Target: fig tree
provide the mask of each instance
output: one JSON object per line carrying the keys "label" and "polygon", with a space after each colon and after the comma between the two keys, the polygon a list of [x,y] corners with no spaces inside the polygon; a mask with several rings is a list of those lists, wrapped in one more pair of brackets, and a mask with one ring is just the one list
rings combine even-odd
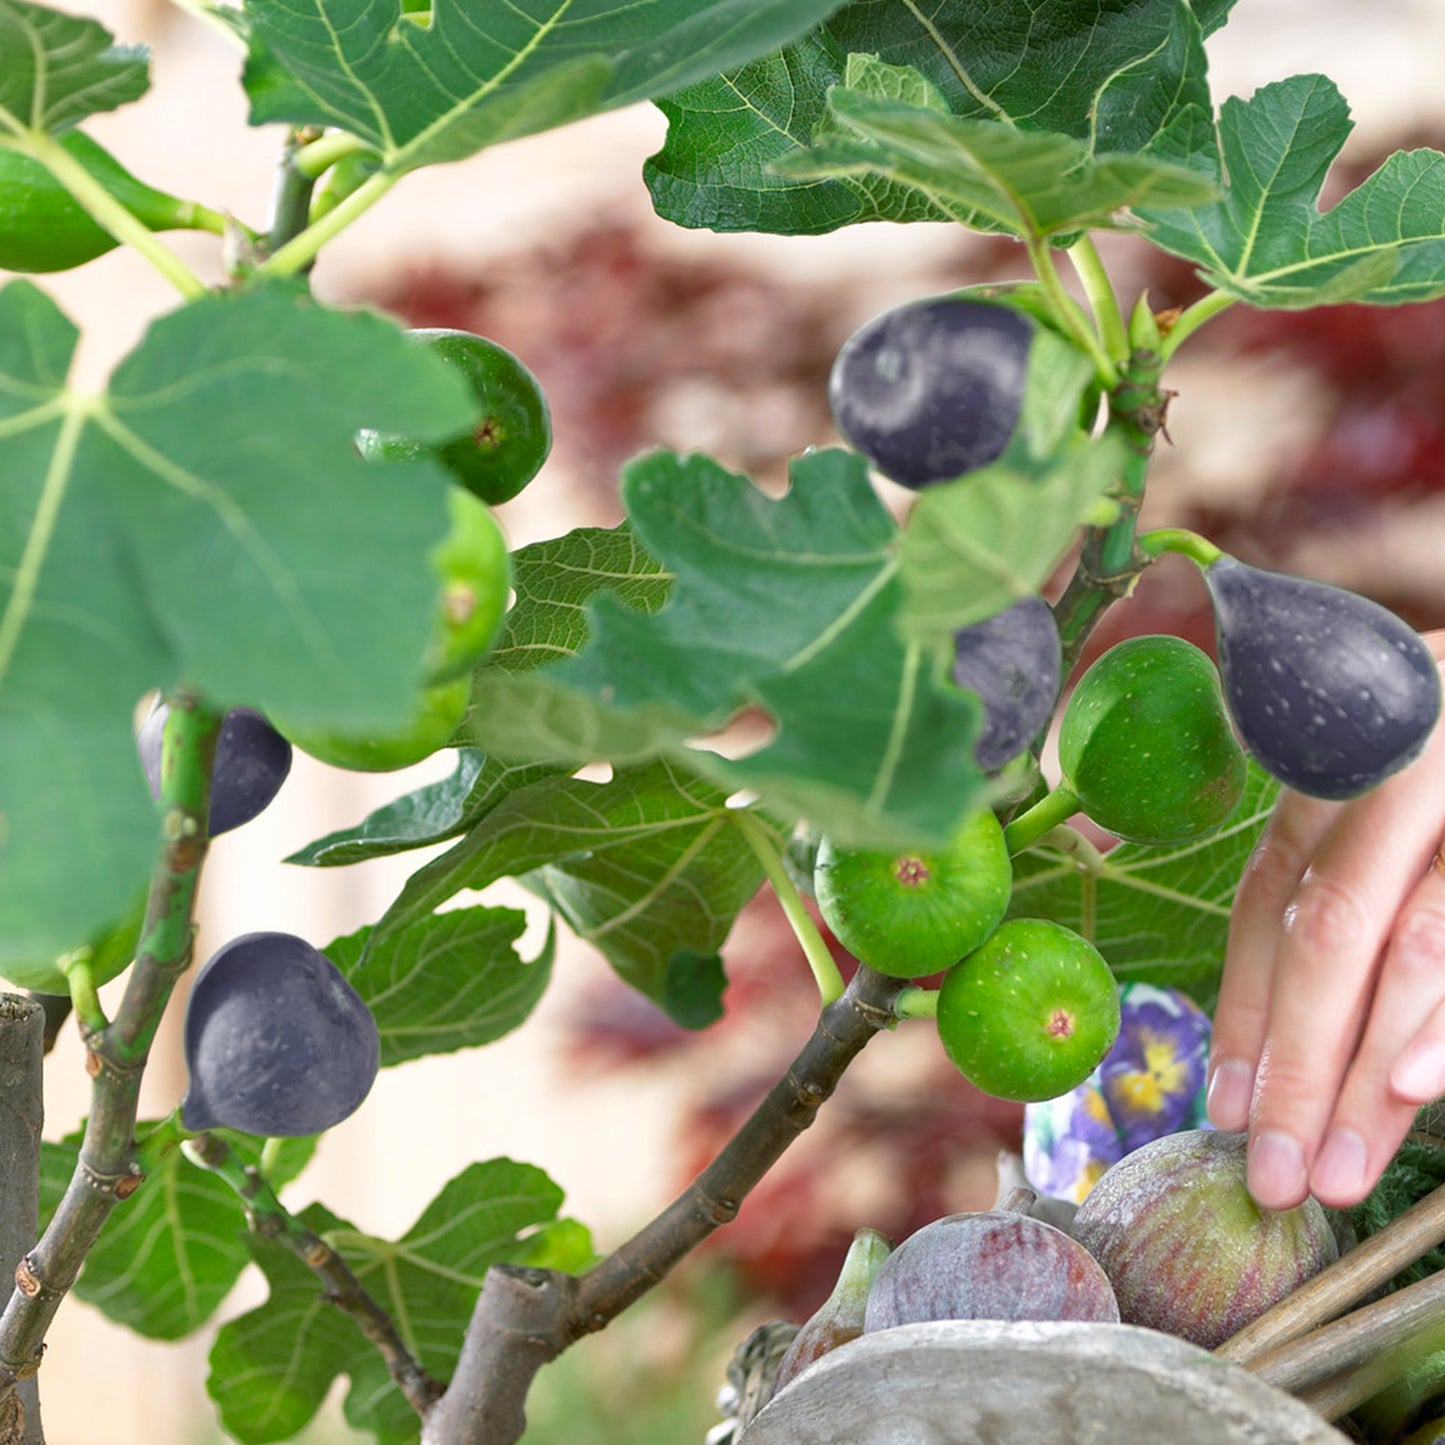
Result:
{"label": "fig tree", "polygon": [[298,936],[260,931],[231,940],[213,955],[194,978],[182,1032],[190,1085],[182,1105],[182,1122],[190,1130],[224,1127],[264,1136],[299,1136],[319,1133],[353,1114],[369,1092],[379,1067],[379,1035],[369,1008],[329,959]]}
{"label": "fig tree", "polygon": [[382,462],[427,457],[440,461],[466,489],[491,506],[513,498],[534,478],[549,453],[552,439],[550,412],[544,394],[530,370],[507,349],[483,337],[455,329],[422,329],[408,333],[417,342],[449,365],[470,385],[483,413],[470,431],[435,446],[395,434],[366,429],[356,433],[356,446],[365,459]]}
{"label": "fig tree", "polygon": [[1051,607],[1039,596],[1025,598],[982,621],[955,632],[952,681],[978,695],[984,707],[984,728],[974,748],[979,766],[992,773],[1020,754],[1050,719],[1060,690],[1062,645]]}
{"label": "fig tree", "polygon": [[872,851],[840,847],[825,839],[819,849],[813,877],[814,895],[825,922],[846,949],[869,967],[897,977],[918,978],[946,969],[988,937],[1004,916],[1012,891],[1012,869],[1000,824],[986,809],[969,820],[945,849],[918,851]]}
{"label": "fig tree", "polygon": [[947,972],[938,995],[936,1025],[945,1052],[962,1074],[984,1092],[1005,1099],[1035,1101],[1063,1095],[1087,1078],[1114,1044],[1121,1016],[1115,980],[1101,955],[1086,939],[1059,924],[1040,919],[1014,919],[1000,925],[985,943]]}
{"label": "fig tree", "polygon": [[1337,1258],[1337,1240],[1322,1207],[1311,1197],[1293,1210],[1269,1211],[1255,1203],[1245,1183],[1245,1135],[1198,1129],[1167,1135],[1142,1146],[1109,1168],[1080,1205],[1071,1228],[1075,1238],[1097,1259],[1112,1282],[1123,1321],[1178,1335],[1208,1349],[1221,1343]]}
{"label": "fig tree", "polygon": [[1035,326],[1029,318],[998,304],[954,297],[940,297],[903,304],[866,322],[842,346],[831,371],[828,400],[842,436],[889,479],[914,489],[966,475],[996,460],[1009,445],[1020,416],[1029,353]]}
{"label": "fig tree", "polygon": [[1103,828],[1125,840],[1148,844],[1181,843],[1210,833],[1229,815],[1242,794],[1246,773],[1244,755],[1232,731],[1214,664],[1200,649],[1174,636],[1150,635],[1123,641],[1100,657],[1082,678],[1065,709],[1059,736],[1059,760],[1064,779],[1086,814]]}
{"label": "fig tree", "polygon": [[1368,791],[1419,755],[1440,716],[1441,678],[1433,656],[1418,634],[1388,609],[1353,592],[1321,582],[1268,571],[1223,555],[1204,571],[1215,609],[1220,667],[1231,714],[1247,748],[1265,770],[1298,792],[1326,799],[1346,799]]}
{"label": "fig tree", "polygon": [[1058,1228],[1022,1212],[1006,1209],[949,1215],[924,1226],[900,1244],[881,1265],[868,1298],[863,1332],[870,1333],[899,1326],[935,1320],[1073,1320],[1118,1323],[1119,1310],[1105,1272],[1083,1247]]}
{"label": "fig tree", "polygon": [[[219,731],[212,768],[208,831],[212,838],[249,822],[271,803],[288,775],[292,760],[291,744],[258,712],[248,708],[235,708],[226,713]],[[150,790],[156,798],[160,797],[162,737],[170,706],[162,703],[150,713],[137,736],[137,747]]]}

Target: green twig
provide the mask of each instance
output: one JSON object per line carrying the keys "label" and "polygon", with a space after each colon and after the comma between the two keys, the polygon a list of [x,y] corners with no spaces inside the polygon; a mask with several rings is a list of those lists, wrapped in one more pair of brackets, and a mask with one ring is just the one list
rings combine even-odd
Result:
{"label": "green twig", "polygon": [[1183,528],[1159,528],[1140,534],[1137,538],[1138,549],[1146,558],[1155,559],[1168,552],[1187,556],[1202,568],[1208,568],[1225,554],[1220,548],[1198,533]]}
{"label": "green twig", "polygon": [[1004,839],[1010,855],[1016,855],[1032,846],[1078,811],[1079,803],[1076,795],[1066,785],[1060,784],[1038,802],[1010,822],[1004,829]]}
{"label": "green twig", "polygon": [[1237,299],[1221,291],[1212,291],[1183,311],[1170,327],[1163,341],[1161,352],[1163,360],[1167,361],[1190,336],[1203,325],[1235,304]]}
{"label": "green twig", "polygon": [[1156,437],[1163,429],[1170,394],[1159,385],[1164,360],[1158,351],[1136,348],[1122,369],[1118,384],[1110,394],[1108,432],[1124,441],[1125,464],[1110,494],[1119,509],[1116,520],[1106,527],[1088,527],[1074,576],[1054,608],[1063,646],[1064,675],[1071,671],[1089,635],[1108,606],[1131,591],[1144,565],[1135,545],[1135,529]]}
{"label": "green twig", "polygon": [[1060,277],[1047,241],[1032,237],[1026,243],[1030,260],[1060,324],[1068,334],[1092,360],[1101,383],[1107,389],[1113,389],[1119,382],[1119,370],[1092,329],[1081,307],[1068,295]]}
{"label": "green twig", "polygon": [[107,1026],[108,1022],[99,999],[92,966],[87,961],[76,961],[67,968],[65,976],[70,988],[70,997],[73,1009],[84,1037],[101,1034]]}
{"label": "green twig", "polygon": [[85,1257],[116,1204],[131,1195],[142,1180],[134,1136],[141,1077],[151,1043],[174,984],[191,960],[195,892],[206,851],[210,772],[222,715],[186,695],[173,697],[163,736],[160,798],[162,834],[134,965],[115,1019],[86,1039],[92,1084],[91,1105],[75,1172],[44,1234],[16,1271],[16,1288],[0,1318],[0,1399],[38,1369],[50,1321],[77,1277]]}
{"label": "green twig", "polygon": [[756,816],[746,809],[736,809],[732,815],[767,877],[812,971],[819,990],[822,1005],[826,1007],[844,994],[845,984],[837,965],[786,869],[771,835]]}
{"label": "green twig", "polygon": [[919,987],[910,987],[904,989],[896,998],[894,1008],[895,1015],[900,1019],[932,1019],[937,1017],[939,990]]}
{"label": "green twig", "polygon": [[50,170],[82,208],[107,232],[142,256],[188,299],[196,299],[206,293],[206,286],[172,249],[157,237],[52,137],[45,132],[28,132],[25,140],[29,152]]}
{"label": "green twig", "polygon": [[311,264],[321,249],[381,199],[400,178],[397,174],[379,170],[334,208],[328,211],[273,253],[258,269],[258,275],[273,277],[287,276],[299,273]]}
{"label": "green twig", "polygon": [[245,1206],[249,1226],[256,1234],[279,1243],[312,1271],[325,1288],[325,1298],[348,1315],[382,1356],[390,1376],[419,1417],[424,1417],[442,1393],[442,1387],[428,1375],[401,1337],[391,1316],[379,1305],[332,1246],[286,1209],[259,1170],[244,1165],[224,1141],[211,1134],[198,1135],[184,1146],[188,1158],[229,1184]]}
{"label": "green twig", "polygon": [[295,170],[313,181],[320,178],[327,170],[342,160],[371,148],[368,142],[348,132],[336,131],[324,135],[296,148],[292,160]]}
{"label": "green twig", "polygon": [[1122,364],[1128,357],[1131,349],[1125,322],[1110,279],[1090,235],[1086,234],[1069,249],[1067,253],[1084,290],[1102,342],[1113,360]]}

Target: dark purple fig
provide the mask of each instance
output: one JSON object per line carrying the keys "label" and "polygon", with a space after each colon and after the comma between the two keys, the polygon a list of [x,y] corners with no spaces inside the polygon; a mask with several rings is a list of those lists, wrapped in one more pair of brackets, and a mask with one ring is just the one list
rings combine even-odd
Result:
{"label": "dark purple fig", "polygon": [[1004,306],[952,297],[941,297],[901,305],[868,321],[845,342],[832,367],[828,396],[836,423],[844,438],[889,479],[914,489],[962,476],[995,461],[1007,448],[1019,420],[1034,322]]}
{"label": "dark purple fig", "polygon": [[1086,1250],[1062,1230],[1011,1208],[950,1215],[923,1227],[907,1239],[883,1262],[867,1302],[865,1334],[910,1323],[950,1319],[1119,1321],[1119,1311],[1106,1275]]}
{"label": "dark purple fig", "polygon": [[1220,669],[1231,715],[1245,745],[1264,769],[1294,790],[1319,798],[1344,799],[1365,793],[1418,756],[1435,725],[1441,706],[1440,675],[1432,654],[1418,634],[1388,609],[1353,592],[1318,581],[1262,570],[1223,555],[1205,570],[1217,623]]}
{"label": "dark purple fig", "polygon": [[779,1364],[773,1388],[778,1391],[825,1354],[862,1334],[867,1301],[874,1282],[891,1249],[891,1242],[878,1231],[865,1228],[857,1232],[845,1258],[838,1280],[828,1298],[800,1329]]}
{"label": "dark purple fig", "polygon": [[1123,1322],[1175,1334],[1207,1349],[1216,1347],[1338,1257],[1337,1241],[1323,1208],[1311,1196],[1295,1209],[1279,1212],[1264,1209],[1250,1196],[1245,1180],[1246,1136],[1209,1130],[1194,1130],[1168,1135],[1144,1145],[1109,1168],[1080,1205],[1073,1222],[1072,1234],[1099,1262],[1112,1283]]}
{"label": "dark purple fig", "polygon": [[952,681],[978,695],[984,707],[984,728],[975,745],[975,757],[984,771],[995,771],[1020,754],[1050,719],[1060,690],[1062,646],[1052,609],[1042,598],[1032,595],[956,633]]}
{"label": "dark purple fig", "polygon": [[[248,708],[234,708],[225,715],[218,736],[212,770],[208,831],[212,838],[247,823],[270,805],[288,774],[292,760],[292,746],[257,712]],[[169,708],[164,702],[152,711],[137,735],[137,747],[151,793],[160,798],[162,735]]]}
{"label": "dark purple fig", "polygon": [[189,1130],[225,1127],[263,1136],[305,1136],[330,1128],[357,1110],[369,1091],[379,1068],[379,1034],[369,1008],[333,963],[299,936],[262,931],[240,937],[221,947],[197,973],[188,1002],[182,1039],[191,1082],[182,1107],[182,1121]]}

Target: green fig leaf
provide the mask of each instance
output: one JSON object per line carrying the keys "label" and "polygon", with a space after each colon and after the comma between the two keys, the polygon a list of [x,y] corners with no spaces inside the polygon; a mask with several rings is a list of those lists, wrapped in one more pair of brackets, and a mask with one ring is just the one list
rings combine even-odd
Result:
{"label": "green fig leaf", "polygon": [[445,473],[427,463],[369,468],[352,451],[351,436],[366,421],[439,439],[467,425],[476,407],[461,382],[377,314],[328,311],[288,287],[208,295],[157,320],[99,395],[68,389],[66,380],[77,333],[49,299],[27,282],[0,289],[0,516],[0,970],[61,955],[122,916],[150,875],[159,822],[135,752],[131,717],[143,694],[185,683],[217,706],[272,706],[305,726],[397,728],[409,718],[422,684],[418,664],[432,625],[436,583],[426,559],[447,528]]}
{"label": "green fig leaf", "polygon": [[795,38],[833,9],[838,0],[596,0],[580,8],[567,0],[521,0],[488,9],[484,22],[457,0],[436,0],[422,24],[395,0],[246,0],[252,55],[246,74],[253,125],[275,121],[339,127],[372,145],[392,174],[464,158],[490,145],[560,125],[696,82],[722,68],[742,64]]}
{"label": "green fig leaf", "polygon": [[1221,108],[1216,128],[1195,139],[1185,160],[1220,185],[1223,197],[1212,205],[1183,210],[1148,207],[1139,211],[1151,240],[1161,248],[1198,263],[1209,284],[1260,307],[1300,308],[1351,301],[1393,305],[1445,296],[1445,154],[1427,149],[1394,153],[1360,185],[1323,211],[1320,190],[1352,127],[1346,103],[1329,79],[1308,74],[1264,87],[1247,100],[1230,97]]}
{"label": "green fig leaf", "polygon": [[[557,1216],[563,1192],[539,1169],[504,1158],[473,1164],[447,1184],[407,1233],[394,1242],[369,1236],[315,1204],[300,1212],[300,1221],[335,1249],[367,1292],[394,1321],[420,1365],[437,1380],[450,1379],[486,1269],[501,1262],[576,1272],[591,1262],[590,1237],[580,1225]],[[292,1438],[315,1414],[338,1376],[350,1378],[344,1412],[351,1423],[389,1445],[417,1440],[418,1419],[389,1377],[383,1357],[328,1296],[318,1276],[277,1242],[252,1235],[247,1242],[270,1287],[267,1302],[223,1326],[212,1349],[207,1386],[228,1433],[249,1445]]]}
{"label": "green fig leaf", "polygon": [[488,1044],[525,1023],[549,984],[553,959],[551,939],[536,960],[523,961],[513,946],[526,927],[526,915],[516,909],[475,907],[425,916],[376,940],[372,927],[335,940],[323,950],[370,1007],[379,1028],[382,1068],[420,1057]]}

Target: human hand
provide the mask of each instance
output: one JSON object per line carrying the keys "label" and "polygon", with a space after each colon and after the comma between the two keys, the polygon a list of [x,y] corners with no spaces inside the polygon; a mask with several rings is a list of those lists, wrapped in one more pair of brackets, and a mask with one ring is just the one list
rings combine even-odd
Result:
{"label": "human hand", "polygon": [[[1249,1131],[1248,1185],[1256,1200],[1267,1208],[1292,1208],[1310,1192],[1329,1207],[1347,1207],[1366,1197],[1407,1133],[1419,1105],[1445,1094],[1445,828],[1445,725],[1438,725],[1420,758],[1367,795],[1341,804],[1285,791],[1245,872],[1234,903],[1209,1067],[1208,1112],[1216,1128]],[[1445,630],[1425,635],[1437,659],[1445,659]]]}

